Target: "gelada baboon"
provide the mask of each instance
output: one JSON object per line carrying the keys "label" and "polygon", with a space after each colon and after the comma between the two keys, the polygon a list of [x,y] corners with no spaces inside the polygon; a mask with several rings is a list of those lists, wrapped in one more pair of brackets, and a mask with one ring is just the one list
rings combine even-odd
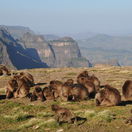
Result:
{"label": "gelada baboon", "polygon": [[6,66],[5,66],[1,64],[0,65],[0,75],[9,75],[7,76],[11,75],[11,73]]}
{"label": "gelada baboon", "polygon": [[57,105],[52,105],[51,108],[54,113],[55,111],[55,118],[56,120],[59,124],[64,123],[73,123],[73,119],[76,117],[71,113],[71,111],[66,108],[63,108]]}
{"label": "gelada baboon", "polygon": [[34,86],[34,80],[33,76],[29,73],[25,72],[21,72],[19,76],[21,77],[19,78],[23,78],[27,83],[30,87]]}
{"label": "gelada baboon", "polygon": [[95,97],[96,105],[99,106],[112,106],[119,105],[120,101],[121,103],[121,98],[120,94],[118,90],[108,85],[104,85],[106,86],[98,92]]}
{"label": "gelada baboon", "polygon": [[126,80],[122,88],[122,92],[125,99],[128,100],[132,101],[132,80]]}
{"label": "gelada baboon", "polygon": [[88,76],[88,71],[84,71],[78,75],[77,78],[77,83],[81,84],[85,84],[83,83],[88,79],[89,75]]}
{"label": "gelada baboon", "polygon": [[55,100],[54,93],[51,87],[49,85],[47,88],[46,86],[43,90],[43,94],[45,99],[48,100]]}
{"label": "gelada baboon", "polygon": [[14,92],[14,96],[15,98],[19,98],[20,96],[20,98],[27,97],[29,96],[30,88],[30,87],[27,81],[24,81],[26,80],[22,78],[18,78],[17,81],[18,87],[16,91]]}
{"label": "gelada baboon", "polygon": [[86,89],[83,85],[79,84],[74,84],[71,89],[71,97],[70,97],[72,101],[76,101],[85,100],[89,99],[89,94],[87,88]]}
{"label": "gelada baboon", "polygon": [[56,98],[61,97],[62,93],[62,87],[63,83],[62,82],[57,80],[52,80],[54,81],[50,81],[50,86],[52,89],[53,90],[55,99],[58,99]]}
{"label": "gelada baboon", "polygon": [[62,94],[61,99],[64,101],[72,100],[69,98],[72,97],[71,92],[72,87],[74,82],[72,79],[69,79],[63,84],[62,89]]}
{"label": "gelada baboon", "polygon": [[98,78],[94,75],[90,76],[88,78],[89,81],[94,82],[92,83],[96,86],[95,87],[96,92],[98,92],[100,87],[100,82]]}
{"label": "gelada baboon", "polygon": [[6,98],[12,98],[14,93],[14,91],[15,93],[18,88],[18,84],[16,79],[14,78],[13,78],[9,80],[7,84],[6,91]]}
{"label": "gelada baboon", "polygon": [[31,96],[31,101],[40,100],[43,102],[44,100],[45,102],[45,98],[44,97],[42,88],[38,86],[35,86],[35,88]]}

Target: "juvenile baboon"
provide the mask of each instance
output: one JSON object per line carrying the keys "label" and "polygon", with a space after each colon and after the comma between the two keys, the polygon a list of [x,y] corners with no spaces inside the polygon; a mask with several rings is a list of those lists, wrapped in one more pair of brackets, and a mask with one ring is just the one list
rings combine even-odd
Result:
{"label": "juvenile baboon", "polygon": [[104,89],[102,89],[97,93],[95,97],[96,105],[99,106],[113,106],[117,105],[121,102],[121,98],[120,94],[118,90],[108,85],[105,85]]}
{"label": "juvenile baboon", "polygon": [[29,96],[30,88],[30,87],[27,81],[24,81],[26,80],[22,78],[18,78],[17,81],[18,87],[16,91],[15,93],[14,91],[14,96],[15,98],[19,98],[20,96],[20,98],[27,97]]}
{"label": "juvenile baboon", "polygon": [[48,100],[55,100],[54,93],[51,87],[49,85],[47,88],[46,86],[43,90],[43,94],[45,99]]}
{"label": "juvenile baboon", "polygon": [[62,87],[63,83],[62,82],[57,80],[54,80],[50,82],[50,86],[52,90],[54,92],[54,96],[56,100],[57,98],[62,96]]}
{"label": "juvenile baboon", "polygon": [[132,80],[126,80],[122,88],[122,92],[124,97],[125,97],[126,100],[132,101]]}
{"label": "juvenile baboon", "polygon": [[38,86],[36,86],[31,96],[31,101],[39,100],[44,101],[46,99],[44,97],[42,88]]}
{"label": "juvenile baboon", "polygon": [[59,124],[64,123],[73,123],[73,120],[75,117],[71,112],[69,109],[61,107],[57,105],[52,105],[51,108],[54,113],[55,111],[55,118],[56,120]]}
{"label": "juvenile baboon", "polygon": [[0,65],[0,70],[2,71],[0,71],[2,75],[9,75],[7,76],[11,75],[11,72],[9,71],[7,67],[1,64]]}
{"label": "juvenile baboon", "polygon": [[18,84],[16,79],[13,78],[9,80],[7,84],[6,91],[6,98],[10,98],[13,97],[14,91],[15,93],[18,87]]}

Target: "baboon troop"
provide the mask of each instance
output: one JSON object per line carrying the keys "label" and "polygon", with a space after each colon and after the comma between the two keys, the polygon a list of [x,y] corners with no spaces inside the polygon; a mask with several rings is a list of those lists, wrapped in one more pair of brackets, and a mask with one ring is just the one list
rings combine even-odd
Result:
{"label": "baboon troop", "polygon": [[[34,78],[30,73],[24,72],[17,73],[11,76],[10,80],[7,82],[6,91],[6,97],[7,99],[14,98],[21,98],[26,97],[30,98],[30,101],[34,101],[39,100],[43,102],[44,101],[51,100],[55,101],[59,99],[59,100],[64,101],[77,101],[88,100],[92,98],[96,99],[95,100],[95,105],[98,106],[113,106],[120,105],[121,101],[121,96],[119,91],[115,88],[109,85],[104,85],[103,88],[100,85],[100,80],[94,75],[89,75],[88,71],[84,71],[78,75],[77,78],[76,82],[72,79],[68,79],[67,81],[63,82],[56,80],[54,80],[50,81],[48,85],[43,88],[42,89],[39,85],[35,86],[35,83]],[[51,108],[55,113],[57,122],[60,124],[64,122],[73,123],[73,119],[76,119],[73,115],[67,108],[63,108],[57,105],[52,105]],[[125,100],[132,101],[132,80],[126,80],[122,88],[122,93],[125,99]],[[9,70],[4,66],[0,64],[0,75],[7,74],[5,75],[9,75],[11,74]],[[31,87],[33,90],[33,92],[30,91]],[[129,118],[128,122],[132,122]]]}

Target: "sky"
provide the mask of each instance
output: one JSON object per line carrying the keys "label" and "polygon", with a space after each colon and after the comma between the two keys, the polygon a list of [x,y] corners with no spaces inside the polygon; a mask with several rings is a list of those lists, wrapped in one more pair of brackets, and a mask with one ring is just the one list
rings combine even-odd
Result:
{"label": "sky", "polygon": [[132,33],[132,0],[0,0],[0,25],[12,25],[16,26],[17,25],[30,27],[30,28],[38,33],[51,34],[67,34],[76,33],[93,32],[111,34],[127,34]]}

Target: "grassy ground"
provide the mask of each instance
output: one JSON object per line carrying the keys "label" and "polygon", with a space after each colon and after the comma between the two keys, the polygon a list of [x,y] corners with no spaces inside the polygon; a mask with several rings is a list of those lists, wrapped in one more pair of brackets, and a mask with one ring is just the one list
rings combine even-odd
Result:
{"label": "grassy ground", "polygon": [[[124,122],[127,117],[131,116],[130,111],[132,108],[132,104],[128,103],[123,106],[107,107],[96,107],[94,101],[94,100],[85,101],[77,102],[62,102],[58,100],[57,102],[52,101],[40,102],[41,101],[30,102],[27,98],[20,99],[0,100],[0,131],[5,132],[16,132],[20,131],[25,132],[34,132],[32,131],[39,132],[66,132],[118,132],[116,131],[123,132],[132,132],[132,125],[126,125]],[[132,79],[132,67],[96,67],[92,68],[68,68],[46,69],[32,69],[27,71],[33,74],[35,78],[35,82],[38,83],[43,87],[48,85],[49,81],[55,79],[61,80],[63,82],[72,77],[76,81],[77,75],[84,70],[88,70],[90,74],[94,74],[101,80],[101,84],[109,84],[121,91],[121,88],[125,80]],[[58,104],[62,106],[70,109],[75,115],[80,117],[87,118],[87,120],[84,124],[80,125],[70,124],[64,124],[59,126],[54,119],[54,115],[50,108],[52,104]],[[4,94],[4,88],[6,84],[10,77],[0,77],[0,91],[1,95]]]}

